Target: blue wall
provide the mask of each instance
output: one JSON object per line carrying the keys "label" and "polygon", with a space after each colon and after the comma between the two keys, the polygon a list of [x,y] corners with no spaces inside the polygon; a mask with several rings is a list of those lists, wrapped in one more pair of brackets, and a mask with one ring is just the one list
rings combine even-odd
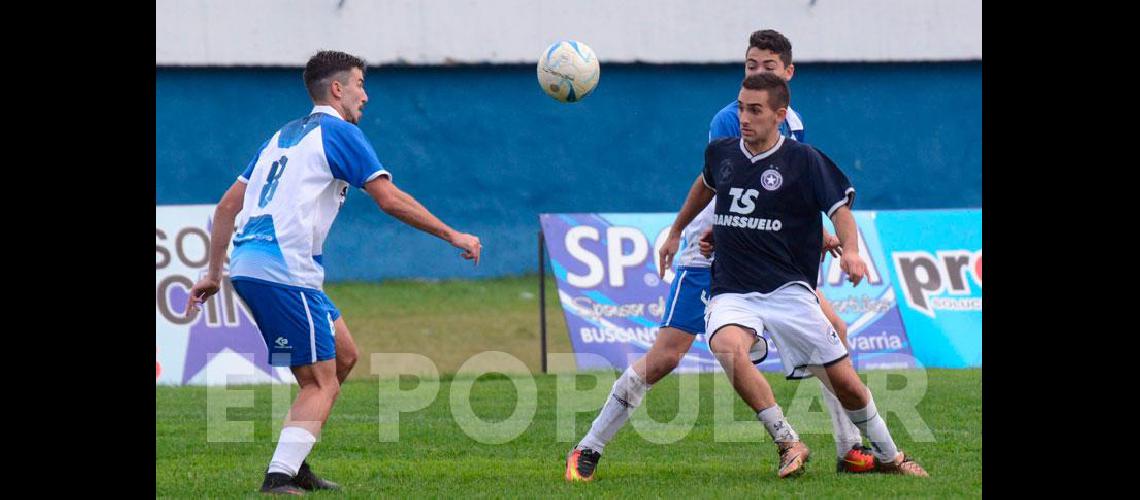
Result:
{"label": "blue wall", "polygon": [[[370,99],[361,126],[397,183],[448,224],[481,237],[485,259],[476,270],[444,242],[410,228],[380,212],[364,192],[351,194],[332,230],[324,251],[328,281],[421,277],[460,278],[518,274],[535,271],[539,212],[652,212],[677,210],[701,166],[708,122],[716,111],[735,98],[743,72],[735,65],[604,65],[598,89],[583,102],[570,105],[555,102],[538,89],[533,66],[493,66],[372,69],[365,78]],[[981,62],[889,64],[800,64],[792,81],[793,105],[804,117],[808,141],[829,154],[851,178],[858,191],[857,209],[944,208],[981,207]],[[307,113],[311,105],[304,90],[299,69],[156,69],[156,204],[214,204],[265,139],[281,124]]]}

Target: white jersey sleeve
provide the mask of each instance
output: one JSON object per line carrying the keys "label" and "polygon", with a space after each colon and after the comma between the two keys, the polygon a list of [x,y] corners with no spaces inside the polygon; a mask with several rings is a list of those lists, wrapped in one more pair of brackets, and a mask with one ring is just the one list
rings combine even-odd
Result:
{"label": "white jersey sleeve", "polygon": [[699,240],[704,231],[712,227],[712,221],[716,199],[715,195],[712,200],[682,232],[682,237],[679,251],[674,261],[676,267],[710,267],[713,259],[704,257],[699,250]]}

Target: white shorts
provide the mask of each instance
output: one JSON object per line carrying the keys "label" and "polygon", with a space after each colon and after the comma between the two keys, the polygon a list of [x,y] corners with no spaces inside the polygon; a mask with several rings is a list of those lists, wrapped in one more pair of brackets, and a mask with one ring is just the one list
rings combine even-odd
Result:
{"label": "white shorts", "polygon": [[706,329],[710,345],[714,336],[724,326],[735,325],[751,329],[753,334],[759,336],[765,329],[770,334],[789,380],[812,377],[809,367],[828,366],[845,358],[848,354],[836,331],[823,313],[816,294],[803,285],[791,284],[766,295],[755,293],[742,294],[728,293],[716,295],[711,300],[705,313]]}

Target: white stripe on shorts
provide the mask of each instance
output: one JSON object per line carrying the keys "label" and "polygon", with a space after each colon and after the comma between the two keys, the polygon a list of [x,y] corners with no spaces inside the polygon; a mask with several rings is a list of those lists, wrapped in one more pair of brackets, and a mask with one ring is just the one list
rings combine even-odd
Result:
{"label": "white stripe on shorts", "polygon": [[315,330],[313,321],[304,292],[298,292],[301,296],[310,328],[310,346],[312,363],[317,362],[317,354],[315,348]]}
{"label": "white stripe on shorts", "polygon": [[684,270],[681,275],[675,278],[677,280],[678,284],[675,294],[672,301],[672,307],[670,311],[669,315],[665,322],[666,325],[669,325],[674,312],[677,305],[677,298],[679,294],[684,278],[687,273],[687,270]]}

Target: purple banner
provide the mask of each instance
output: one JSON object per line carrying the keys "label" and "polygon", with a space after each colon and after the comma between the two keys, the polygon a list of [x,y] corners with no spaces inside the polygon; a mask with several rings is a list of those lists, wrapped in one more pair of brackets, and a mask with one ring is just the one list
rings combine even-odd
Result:
{"label": "purple banner", "polygon": [[[676,215],[668,213],[599,214],[580,213],[576,214],[541,214],[540,219],[552,269],[555,275],[571,343],[575,352],[599,355],[621,371],[650,349],[656,337],[674,273],[670,269],[663,280],[658,278],[657,253]],[[830,256],[821,266],[818,286],[833,304],[840,317],[849,324],[849,342],[856,369],[913,368],[912,352],[898,309],[889,273],[884,271],[885,261],[874,225],[874,212],[855,212],[860,226],[861,253],[868,262],[869,276],[859,287],[852,287]],[[704,335],[698,335],[692,347],[676,369],[681,372],[720,371],[720,366],[711,352]],[[759,368],[765,371],[783,371],[777,348],[769,341],[773,349]],[[578,370],[602,369],[611,367],[579,357]]]}

